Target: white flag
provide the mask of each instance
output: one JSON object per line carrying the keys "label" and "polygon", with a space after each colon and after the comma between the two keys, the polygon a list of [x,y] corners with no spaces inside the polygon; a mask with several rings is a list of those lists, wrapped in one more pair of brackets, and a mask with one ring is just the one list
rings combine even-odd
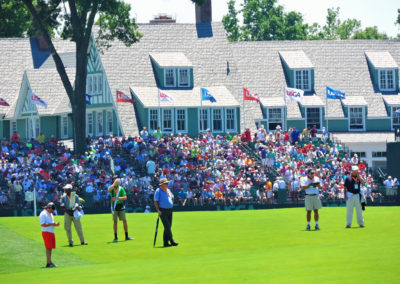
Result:
{"label": "white flag", "polygon": [[160,102],[174,102],[174,98],[170,95],[168,95],[168,94],[164,92],[159,89],[158,92],[159,90],[159,98]]}
{"label": "white flag", "polygon": [[304,91],[300,89],[288,88],[286,86],[285,91],[285,93],[286,99],[290,100],[294,100],[298,102],[300,102],[304,94]]}

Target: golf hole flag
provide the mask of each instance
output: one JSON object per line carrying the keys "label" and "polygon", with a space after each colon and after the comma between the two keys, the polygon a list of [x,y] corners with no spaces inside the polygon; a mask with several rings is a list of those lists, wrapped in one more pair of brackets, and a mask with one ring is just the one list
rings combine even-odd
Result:
{"label": "golf hole flag", "polygon": [[3,106],[9,106],[9,105],[4,99],[0,98],[0,105]]}
{"label": "golf hole flag", "polygon": [[29,91],[29,93],[31,100],[32,104],[39,105],[45,108],[47,108],[47,106],[48,106],[46,102],[45,102],[39,97],[31,91]]}
{"label": "golf hole flag", "polygon": [[258,94],[254,94],[250,93],[251,92],[247,89],[245,88],[243,89],[244,91],[244,100],[251,100],[259,102],[259,98]]}
{"label": "golf hole flag", "polygon": [[117,103],[130,103],[134,104],[135,102],[135,101],[121,91],[117,90]]}
{"label": "golf hole flag", "polygon": [[285,95],[286,99],[290,100],[294,100],[298,102],[300,102],[302,98],[304,95],[304,91],[300,89],[291,88],[287,88],[286,86],[285,91]]}
{"label": "golf hole flag", "polygon": [[217,101],[216,100],[209,91],[205,88],[201,88],[201,93],[202,97],[201,100],[203,101],[208,100],[213,103]]}
{"label": "golf hole flag", "polygon": [[342,92],[338,90],[333,89],[327,86],[326,87],[326,94],[328,99],[345,99],[345,93]]}
{"label": "golf hole flag", "polygon": [[159,89],[158,91],[159,95],[159,101],[162,102],[174,102],[174,98],[170,95],[168,95],[168,94],[164,92]]}

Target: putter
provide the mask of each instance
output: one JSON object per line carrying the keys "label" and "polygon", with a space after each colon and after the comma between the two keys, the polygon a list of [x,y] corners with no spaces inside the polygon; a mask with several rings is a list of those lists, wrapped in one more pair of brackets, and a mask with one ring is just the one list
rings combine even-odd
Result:
{"label": "putter", "polygon": [[153,249],[155,247],[156,241],[158,230],[159,220],[159,216],[158,216],[156,224],[155,237],[154,238]]}

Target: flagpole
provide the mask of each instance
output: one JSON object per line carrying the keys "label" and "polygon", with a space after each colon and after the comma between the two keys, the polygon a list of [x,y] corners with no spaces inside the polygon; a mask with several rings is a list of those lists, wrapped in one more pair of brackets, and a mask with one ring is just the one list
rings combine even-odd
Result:
{"label": "flagpole", "polygon": [[116,107],[117,123],[117,135],[118,139],[120,135],[119,130],[119,126],[120,128],[119,123],[120,121],[118,107],[118,89],[116,89],[117,99],[116,103]]}
{"label": "flagpole", "polygon": [[245,104],[244,93],[243,96],[243,115],[244,125],[243,130],[246,130],[246,121],[245,108]]}
{"label": "flagpole", "polygon": [[161,131],[161,113],[160,98],[160,89],[158,89],[158,100],[159,110],[158,121],[158,125],[160,128]]}
{"label": "flagpole", "polygon": [[200,127],[204,127],[204,124],[203,126],[201,118],[202,110],[202,89],[200,86],[200,103],[201,101],[200,113],[199,117],[200,121]]}
{"label": "flagpole", "polygon": [[285,131],[287,128],[287,105],[286,96],[285,89],[286,89],[284,86],[284,100],[285,104],[284,111],[284,124],[285,124],[283,128]]}
{"label": "flagpole", "polygon": [[[329,123],[327,118],[328,110],[328,97],[326,92],[326,107],[325,112],[326,128],[326,129],[329,134]],[[324,133],[323,134],[324,136]]]}

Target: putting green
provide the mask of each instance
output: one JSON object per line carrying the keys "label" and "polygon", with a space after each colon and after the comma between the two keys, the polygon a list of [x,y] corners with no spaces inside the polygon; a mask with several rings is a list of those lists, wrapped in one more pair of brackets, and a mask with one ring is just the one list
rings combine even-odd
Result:
{"label": "putting green", "polygon": [[[173,230],[178,247],[162,248],[162,228],[161,221],[156,249],[152,247],[156,220],[156,214],[127,214],[130,235],[136,240],[112,243],[113,237],[111,214],[85,215],[82,220],[85,237],[89,245],[69,247],[63,226],[56,228],[57,249],[53,253],[53,262],[59,266],[53,269],[44,269],[45,254],[38,217],[12,217],[0,218],[0,283],[41,283],[46,282],[107,283],[120,281],[126,283],[233,283],[264,283],[268,282],[291,283],[329,282],[346,283],[400,283],[400,250],[399,239],[400,207],[368,207],[365,212],[366,228],[359,228],[354,224],[352,229],[345,229],[345,208],[330,208],[322,208],[320,215],[320,231],[305,231],[305,212],[303,208],[244,211],[190,212],[174,213]],[[124,240],[121,222],[119,228],[119,239]],[[79,240],[73,228],[74,243],[79,244]],[[56,216],[56,221],[63,222],[63,216]]]}

